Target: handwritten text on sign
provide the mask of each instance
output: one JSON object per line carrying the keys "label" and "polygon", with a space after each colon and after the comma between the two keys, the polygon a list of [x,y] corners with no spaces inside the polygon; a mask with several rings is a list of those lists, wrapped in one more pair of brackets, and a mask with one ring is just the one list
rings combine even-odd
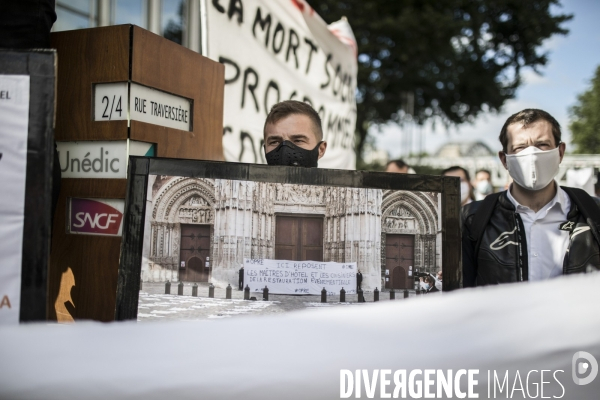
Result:
{"label": "handwritten text on sign", "polygon": [[94,88],[94,121],[127,120],[128,116],[132,120],[188,131],[192,131],[192,107],[189,99],[164,92],[131,82],[95,84]]}
{"label": "handwritten text on sign", "polygon": [[244,286],[248,285],[252,292],[261,292],[267,285],[269,293],[280,294],[306,294],[319,295],[324,287],[329,295],[338,295],[343,287],[347,294],[356,293],[356,263],[345,263],[310,261],[300,261],[257,259],[244,259]]}
{"label": "handwritten text on sign", "polygon": [[263,148],[263,127],[266,116],[273,105],[281,101],[291,99],[310,103],[321,116],[324,138],[328,143],[327,152],[319,162],[319,167],[349,169],[355,169],[354,134],[356,122],[356,104],[355,95],[357,71],[357,59],[353,48],[342,40],[355,41],[346,22],[348,35],[333,26],[328,26],[303,0],[237,0],[207,2],[208,57],[225,65],[224,131],[223,140],[225,156],[228,161],[265,163]]}

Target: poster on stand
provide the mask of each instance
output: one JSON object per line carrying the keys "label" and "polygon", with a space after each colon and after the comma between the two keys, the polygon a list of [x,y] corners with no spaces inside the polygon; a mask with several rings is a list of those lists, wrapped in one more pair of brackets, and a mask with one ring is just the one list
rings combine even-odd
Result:
{"label": "poster on stand", "polygon": [[0,193],[0,325],[34,321],[45,321],[47,306],[47,281],[52,201],[53,140],[55,105],[56,75],[56,52],[52,50],[16,50],[0,49],[0,182],[2,186]]}
{"label": "poster on stand", "polygon": [[139,293],[139,279],[151,283],[173,282],[239,289],[248,285],[253,292],[268,288],[270,293],[285,295],[316,295],[325,288],[328,294],[339,295],[342,286],[348,295],[356,292],[358,282],[363,292],[414,290],[425,273],[433,275],[443,269],[445,291],[460,288],[459,189],[456,180],[448,177],[294,167],[153,158],[131,157],[123,226],[123,247],[119,284],[123,291],[117,297],[117,314],[122,319],[136,318],[137,302],[130,299]]}
{"label": "poster on stand", "polygon": [[29,115],[29,99],[30,79],[28,75],[0,75],[0,132],[0,180],[2,187],[0,194],[0,258],[2,262],[0,266],[0,325],[7,324],[17,324],[19,320],[21,285],[21,273],[23,237],[25,192],[27,153],[27,146]]}

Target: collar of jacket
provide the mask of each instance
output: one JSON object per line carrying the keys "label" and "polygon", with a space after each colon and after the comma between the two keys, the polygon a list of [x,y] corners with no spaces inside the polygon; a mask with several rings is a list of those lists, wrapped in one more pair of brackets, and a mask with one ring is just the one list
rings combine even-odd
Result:
{"label": "collar of jacket", "polygon": [[[507,196],[507,192],[506,191],[499,197],[498,202],[501,207],[509,211],[513,212],[517,211],[514,205]],[[567,219],[570,220],[578,216],[579,212],[577,207],[573,200],[569,197],[571,201],[571,206],[569,211],[567,215]],[[564,194],[568,196],[567,192]]]}

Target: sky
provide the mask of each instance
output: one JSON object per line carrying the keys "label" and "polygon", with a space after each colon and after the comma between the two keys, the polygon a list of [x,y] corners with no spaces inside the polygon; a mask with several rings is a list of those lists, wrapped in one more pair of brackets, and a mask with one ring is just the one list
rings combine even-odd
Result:
{"label": "sky", "polygon": [[[563,129],[563,140],[567,145],[567,151],[571,148],[568,110],[576,101],[578,95],[588,89],[595,70],[600,63],[600,0],[561,0],[562,7],[553,9],[553,13],[573,14],[573,19],[563,25],[571,32],[566,36],[554,36],[544,42],[544,50],[549,52],[549,61],[545,67],[540,68],[541,76],[529,69],[523,73],[525,82],[518,91],[515,99],[507,101],[499,114],[489,113],[482,115],[472,124],[466,124],[447,130],[439,123],[434,131],[430,125],[420,128],[414,127],[415,137],[412,141],[412,152],[417,153],[421,141],[423,151],[433,154],[443,143],[463,141],[484,141],[495,153],[499,148],[498,135],[505,120],[511,115],[525,108],[538,108],[547,111],[557,119]],[[380,134],[373,129],[376,149],[387,149],[392,158],[407,156],[410,151],[406,144],[406,140],[402,141],[401,129],[395,125],[390,125],[383,128]],[[422,137],[416,138],[420,130]]]}

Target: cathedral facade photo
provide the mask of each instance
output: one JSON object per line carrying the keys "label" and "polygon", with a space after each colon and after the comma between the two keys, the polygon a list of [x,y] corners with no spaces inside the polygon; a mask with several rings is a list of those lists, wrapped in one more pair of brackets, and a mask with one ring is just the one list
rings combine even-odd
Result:
{"label": "cathedral facade photo", "polygon": [[216,287],[237,286],[238,272],[245,258],[308,261],[356,262],[363,275],[363,290],[372,291],[376,288],[412,289],[414,284],[412,273],[413,269],[434,273],[441,268],[441,197],[439,193],[312,185],[288,184],[234,180],[162,176],[150,176],[147,197],[142,268],[142,280],[154,282],[174,281],[195,282],[212,282]]}

